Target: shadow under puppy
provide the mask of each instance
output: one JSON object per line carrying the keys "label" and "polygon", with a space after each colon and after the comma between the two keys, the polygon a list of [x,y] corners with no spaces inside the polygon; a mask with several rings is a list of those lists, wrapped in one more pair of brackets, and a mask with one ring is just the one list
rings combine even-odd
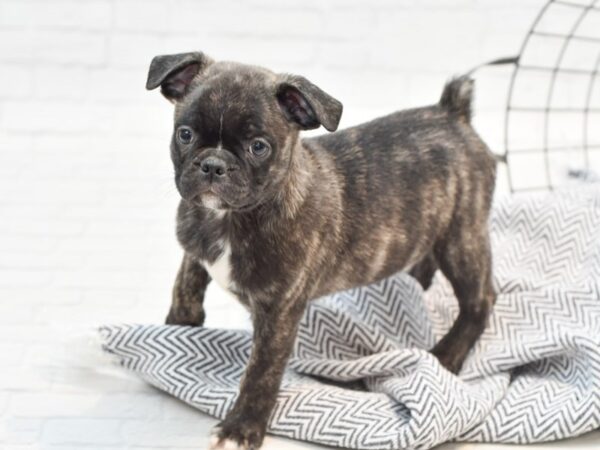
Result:
{"label": "shadow under puppy", "polygon": [[161,88],[162,94],[176,105],[170,154],[175,168],[175,181],[182,198],[177,215],[177,236],[185,252],[175,285],[167,324],[203,325],[203,296],[211,278],[232,293],[251,311],[254,328],[252,351],[236,402],[217,429],[212,448],[227,446],[255,449],[261,445],[300,320],[308,301],[326,294],[374,282],[402,270],[410,271],[426,289],[439,266],[452,285],[461,310],[451,330],[430,350],[445,368],[456,373],[482,332],[495,299],[491,281],[491,258],[487,223],[495,180],[495,159],[470,125],[472,80],[462,77],[446,84],[439,104],[395,113],[364,124],[319,137],[300,139],[299,131],[323,126],[330,131],[336,131],[342,112],[342,104],[301,76],[273,73],[267,69],[230,62],[215,62],[201,52],[154,57],[149,69],[147,89]]}

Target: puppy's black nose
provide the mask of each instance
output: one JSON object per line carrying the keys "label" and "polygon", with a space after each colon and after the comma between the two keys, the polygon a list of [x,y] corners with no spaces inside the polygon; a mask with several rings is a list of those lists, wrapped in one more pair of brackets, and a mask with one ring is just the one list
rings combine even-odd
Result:
{"label": "puppy's black nose", "polygon": [[225,175],[227,167],[224,161],[214,156],[210,156],[200,161],[196,161],[194,164],[200,167],[200,168],[204,174],[211,175],[221,176]]}

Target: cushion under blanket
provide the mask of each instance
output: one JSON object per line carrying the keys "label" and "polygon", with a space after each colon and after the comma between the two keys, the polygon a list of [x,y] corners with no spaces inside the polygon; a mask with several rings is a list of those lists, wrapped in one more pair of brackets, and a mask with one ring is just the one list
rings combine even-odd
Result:
{"label": "cushion under blanket", "polygon": [[[439,272],[431,289],[425,294],[415,280],[402,273],[368,286],[353,289],[312,302],[303,319],[295,347],[269,425],[270,433],[313,442],[352,448],[376,449],[429,448],[447,440],[478,442],[528,443],[566,438],[600,427],[600,186],[590,185],[553,193],[511,196],[496,203],[491,218],[495,282],[498,298],[487,329],[471,353],[458,377],[445,370],[427,351],[449,328],[459,308],[448,283]],[[122,325],[101,327],[104,349],[117,356],[120,363],[157,387],[215,417],[222,418],[234,402],[251,346],[251,336],[248,331],[155,325]]]}

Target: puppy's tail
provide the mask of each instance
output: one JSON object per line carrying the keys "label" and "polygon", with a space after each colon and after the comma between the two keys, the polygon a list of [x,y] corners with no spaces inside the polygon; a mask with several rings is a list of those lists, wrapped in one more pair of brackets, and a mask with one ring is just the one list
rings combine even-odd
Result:
{"label": "puppy's tail", "polygon": [[450,80],[445,86],[440,101],[440,106],[448,112],[456,117],[460,117],[469,122],[472,116],[472,107],[474,86],[474,82],[471,76],[480,69],[489,66],[494,66],[512,64],[516,65],[519,61],[519,56],[513,56],[509,57],[503,57],[477,65],[464,74],[455,78]]}
{"label": "puppy's tail", "polygon": [[453,79],[446,83],[441,96],[439,105],[449,113],[455,116],[463,118],[467,121],[471,121],[472,111],[472,103],[474,86],[474,82],[467,74]]}

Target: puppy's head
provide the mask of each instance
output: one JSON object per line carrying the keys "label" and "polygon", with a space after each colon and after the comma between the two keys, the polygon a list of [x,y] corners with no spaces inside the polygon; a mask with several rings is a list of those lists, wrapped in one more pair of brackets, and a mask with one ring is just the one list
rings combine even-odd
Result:
{"label": "puppy's head", "polygon": [[176,185],[182,197],[187,201],[214,209],[249,209],[267,200],[280,190],[291,161],[300,130],[317,128],[322,125],[331,132],[337,128],[342,112],[342,104],[301,76],[276,74],[263,68],[228,62],[215,62],[201,52],[156,56],[151,62],[146,89],[154,89],[160,86],[162,94],[175,105],[175,121],[171,147],[171,155],[175,168]]}

